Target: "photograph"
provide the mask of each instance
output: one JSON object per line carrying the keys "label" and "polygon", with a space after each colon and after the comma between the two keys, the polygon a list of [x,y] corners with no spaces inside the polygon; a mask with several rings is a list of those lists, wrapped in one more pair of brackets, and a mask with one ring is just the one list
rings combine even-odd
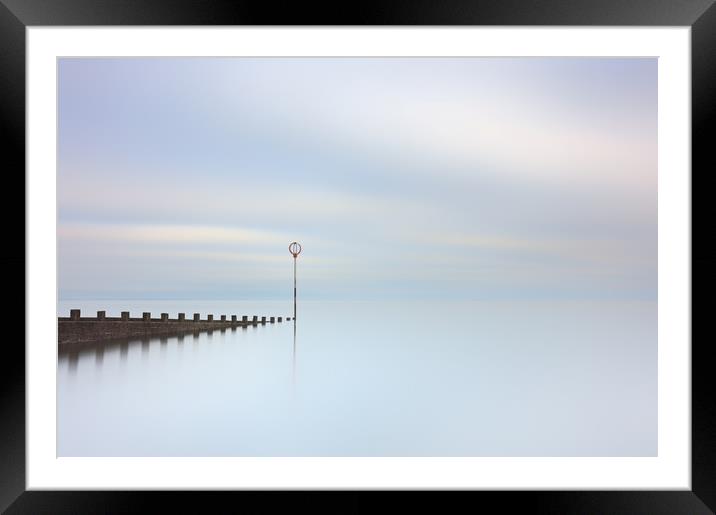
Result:
{"label": "photograph", "polygon": [[56,238],[57,302],[56,450],[60,457],[657,457],[658,447],[658,99],[658,57],[529,57],[63,56],[57,58]]}
{"label": "photograph", "polygon": [[0,117],[7,148],[3,155],[6,184],[6,281],[24,306],[24,323],[8,323],[0,390],[0,512],[81,514],[259,512],[359,513],[381,511],[395,498],[398,511],[453,512],[472,505],[483,511],[556,514],[709,515],[716,509],[713,354],[703,329],[713,274],[703,273],[715,260],[697,235],[711,221],[704,182],[716,165],[711,134],[716,106],[716,0],[602,0],[389,2],[331,5],[237,1],[0,0]]}

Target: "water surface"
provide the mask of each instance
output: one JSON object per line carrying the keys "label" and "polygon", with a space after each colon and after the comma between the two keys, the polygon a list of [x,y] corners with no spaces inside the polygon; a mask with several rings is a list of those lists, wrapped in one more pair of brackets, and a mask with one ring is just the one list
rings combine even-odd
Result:
{"label": "water surface", "polygon": [[[59,356],[57,384],[59,456],[654,456],[657,450],[657,302],[301,302],[297,325],[290,322],[248,328],[99,346]],[[84,317],[104,309],[110,317],[129,309],[134,317],[143,311],[190,314],[292,316],[291,302],[168,301],[62,301],[57,315],[67,316],[70,308],[82,308]]]}

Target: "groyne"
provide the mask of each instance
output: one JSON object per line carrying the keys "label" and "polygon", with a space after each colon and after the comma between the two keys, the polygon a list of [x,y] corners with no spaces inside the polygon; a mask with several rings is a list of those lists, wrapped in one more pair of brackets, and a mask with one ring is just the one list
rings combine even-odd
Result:
{"label": "groyne", "polygon": [[[121,312],[121,317],[107,317],[105,311],[97,311],[96,317],[82,317],[79,309],[72,309],[69,317],[58,317],[58,346],[63,347],[137,338],[141,339],[146,338],[202,332],[283,322],[284,317],[251,315],[253,316],[222,315],[217,320],[210,314],[202,320],[199,313],[195,313],[188,319],[184,313],[179,313],[177,318],[169,318],[169,313],[161,313],[159,318],[152,318],[151,312],[144,312],[141,318],[132,318],[128,311]],[[291,316],[284,319],[290,322]]]}

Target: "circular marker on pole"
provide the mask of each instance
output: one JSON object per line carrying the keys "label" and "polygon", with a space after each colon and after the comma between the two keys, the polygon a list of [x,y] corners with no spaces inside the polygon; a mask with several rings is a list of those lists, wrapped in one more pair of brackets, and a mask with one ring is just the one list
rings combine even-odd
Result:
{"label": "circular marker on pole", "polygon": [[290,244],[288,248],[290,252],[294,258],[294,324],[296,320],[296,259],[301,252],[302,251],[302,247],[299,243],[294,241]]}

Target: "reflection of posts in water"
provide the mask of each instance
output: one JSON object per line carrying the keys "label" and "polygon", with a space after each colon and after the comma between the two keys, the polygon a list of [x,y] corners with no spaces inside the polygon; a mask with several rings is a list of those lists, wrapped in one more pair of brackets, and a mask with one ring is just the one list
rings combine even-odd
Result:
{"label": "reflection of posts in water", "polygon": [[95,351],[95,363],[97,366],[101,366],[103,362],[104,358],[104,348],[100,346]]}
{"label": "reflection of posts in water", "polygon": [[127,359],[129,346],[128,341],[124,340],[120,343],[120,361],[125,362]]}
{"label": "reflection of posts in water", "polygon": [[77,369],[79,357],[79,352],[72,352],[68,353],[68,368],[71,373],[75,373]]}

